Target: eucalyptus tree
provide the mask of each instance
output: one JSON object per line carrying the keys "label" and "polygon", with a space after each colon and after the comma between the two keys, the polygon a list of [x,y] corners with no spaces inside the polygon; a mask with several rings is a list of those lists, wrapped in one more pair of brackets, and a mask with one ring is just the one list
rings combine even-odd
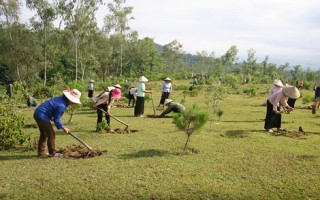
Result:
{"label": "eucalyptus tree", "polygon": [[10,69],[10,65],[15,67],[16,75],[19,81],[21,81],[20,73],[18,56],[19,56],[18,52],[19,46],[18,42],[19,38],[19,31],[17,28],[20,26],[16,26],[19,22],[19,18],[21,3],[17,0],[0,0],[0,14],[1,26],[6,30],[9,37],[10,45],[10,49],[12,53],[8,63]]}
{"label": "eucalyptus tree", "polygon": [[31,23],[35,29],[36,30],[40,30],[42,37],[43,50],[44,58],[44,85],[46,85],[47,79],[47,74],[48,62],[47,58],[48,50],[48,33],[50,29],[53,25],[53,22],[56,16],[55,12],[55,8],[50,4],[48,0],[26,0],[26,4],[29,9],[34,10],[36,11],[36,15],[32,18],[31,19]]}
{"label": "eucalyptus tree", "polygon": [[231,72],[236,63],[238,59],[237,55],[239,51],[236,45],[232,45],[227,51],[225,54],[221,56],[221,60],[223,65],[225,68],[225,73]]}
{"label": "eucalyptus tree", "polygon": [[[78,79],[78,59],[86,56],[80,56],[81,52],[79,49],[84,49],[88,48],[89,42],[89,38],[98,30],[95,15],[102,0],[58,0],[57,7],[57,11],[59,15],[64,23],[65,29],[71,31],[72,35],[72,40],[74,45],[75,53],[75,81],[79,80]],[[82,79],[84,76],[85,66],[82,69]],[[92,54],[87,56],[88,59]]]}
{"label": "eucalyptus tree", "polygon": [[130,31],[129,22],[130,20],[135,19],[129,15],[133,14],[132,13],[133,7],[122,6],[125,4],[126,0],[113,0],[113,2],[112,3],[108,3],[108,9],[110,13],[104,17],[104,31],[105,31],[107,35],[113,35],[117,36],[118,40],[118,46],[114,48],[114,55],[118,55],[119,61],[119,67],[117,64],[116,69],[116,73],[121,76],[123,73],[123,49],[128,35],[126,34]]}
{"label": "eucalyptus tree", "polygon": [[183,47],[181,43],[180,43],[176,40],[175,40],[171,42],[170,43],[163,46],[163,50],[162,55],[166,69],[165,70],[173,71],[175,72],[179,71],[179,69],[181,65],[183,62],[183,56],[185,53],[182,47]]}
{"label": "eucalyptus tree", "polygon": [[256,51],[253,49],[249,49],[247,52],[247,54],[248,56],[246,61],[243,61],[242,70],[242,74],[244,79],[249,80],[250,80],[251,76],[255,73],[257,68],[256,67],[256,60],[255,55]]}

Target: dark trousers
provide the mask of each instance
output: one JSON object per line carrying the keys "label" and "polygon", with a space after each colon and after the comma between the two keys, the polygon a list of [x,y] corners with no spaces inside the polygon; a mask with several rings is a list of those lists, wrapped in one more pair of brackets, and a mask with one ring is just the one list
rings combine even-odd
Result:
{"label": "dark trousers", "polygon": [[33,116],[38,126],[40,131],[40,135],[38,143],[38,156],[40,156],[45,154],[45,144],[47,141],[48,151],[50,155],[54,155],[56,153],[55,146],[55,132],[51,124],[51,123],[46,122],[35,115]]}
{"label": "dark trousers", "polygon": [[93,97],[93,90],[88,90],[88,97],[91,98]]}
{"label": "dark trousers", "polygon": [[[268,99],[267,104],[267,110],[265,122],[264,128],[266,129],[277,128],[281,128],[281,114],[275,114],[275,112],[273,110],[273,106]],[[277,110],[280,111],[280,107],[277,107]]]}
{"label": "dark trousers", "polygon": [[164,103],[165,99],[168,99],[170,94],[170,92],[163,92],[161,96],[160,103],[162,106]]}
{"label": "dark trousers", "polygon": [[144,97],[139,97],[138,95],[134,111],[134,115],[137,116],[143,115],[144,113]]}
{"label": "dark trousers", "polygon": [[[104,110],[106,112],[108,112],[108,104],[101,104],[97,106],[97,115],[98,116],[97,120],[97,124],[101,123],[102,121],[103,115],[103,111],[100,110],[100,109]],[[110,124],[110,116],[106,114],[105,115],[106,121],[109,126]],[[100,108],[99,110],[98,108]]]}

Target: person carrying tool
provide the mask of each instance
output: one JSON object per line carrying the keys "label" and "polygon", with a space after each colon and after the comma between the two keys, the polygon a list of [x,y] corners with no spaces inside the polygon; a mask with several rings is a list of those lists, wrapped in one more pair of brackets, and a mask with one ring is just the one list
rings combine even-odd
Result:
{"label": "person carrying tool", "polygon": [[292,86],[284,86],[283,89],[275,93],[268,97],[267,106],[267,110],[264,127],[266,131],[270,132],[271,133],[273,132],[272,128],[277,128],[278,132],[282,130],[281,127],[281,118],[280,105],[282,105],[286,110],[284,111],[290,113],[293,109],[287,102],[289,98],[293,99],[297,99],[300,97],[300,93],[298,89],[296,87]]}
{"label": "person carrying tool", "polygon": [[97,109],[97,128],[100,123],[102,123],[103,111],[105,112],[105,116],[107,124],[110,126],[110,110],[115,100],[119,100],[121,98],[121,94],[120,85],[116,85],[117,87],[108,92],[103,92],[96,96],[92,98],[94,107],[98,108]]}
{"label": "person carrying tool", "polygon": [[[63,95],[58,97],[51,98],[40,105],[34,112],[33,116],[35,120],[38,125],[40,131],[40,135],[38,145],[38,157],[47,157],[45,156],[58,157],[62,155],[62,154],[57,153],[55,147],[55,132],[52,126],[50,121],[53,121],[58,130],[62,129],[65,133],[69,134],[69,129],[62,124],[61,119],[64,113],[68,106],[72,106],[74,103],[81,104],[80,100],[81,94],[77,89],[68,89],[63,91]],[[45,152],[45,145],[47,141],[48,153]]]}
{"label": "person carrying tool", "polygon": [[168,106],[168,108],[162,112],[159,116],[159,117],[163,117],[171,112],[177,113],[181,113],[181,112],[186,109],[185,108],[182,104],[176,102],[172,102],[174,101],[170,99],[166,99],[164,103],[164,105]]}

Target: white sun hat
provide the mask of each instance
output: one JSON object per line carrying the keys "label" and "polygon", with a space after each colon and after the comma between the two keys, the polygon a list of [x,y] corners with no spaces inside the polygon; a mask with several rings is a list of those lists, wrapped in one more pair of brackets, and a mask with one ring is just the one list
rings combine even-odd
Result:
{"label": "white sun hat", "polygon": [[277,86],[282,87],[284,86],[281,80],[277,79],[273,81],[275,82],[273,84]]}
{"label": "white sun hat", "polygon": [[140,82],[148,82],[148,79],[144,76],[140,76],[138,80]]}
{"label": "white sun hat", "polygon": [[63,93],[66,97],[68,99],[72,102],[74,103],[81,104],[80,100],[81,94],[82,93],[78,90],[76,89],[68,90],[69,89],[65,90],[64,89]]}

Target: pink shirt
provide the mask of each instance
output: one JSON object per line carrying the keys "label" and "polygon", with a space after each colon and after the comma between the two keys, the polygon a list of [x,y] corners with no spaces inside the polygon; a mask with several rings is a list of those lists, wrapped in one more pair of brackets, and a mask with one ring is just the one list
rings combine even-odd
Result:
{"label": "pink shirt", "polygon": [[281,89],[280,91],[276,92],[270,96],[268,98],[269,102],[273,105],[273,110],[276,111],[278,106],[281,105],[278,103],[280,103],[285,107],[290,107],[287,103],[288,97],[286,97],[283,93]]}

